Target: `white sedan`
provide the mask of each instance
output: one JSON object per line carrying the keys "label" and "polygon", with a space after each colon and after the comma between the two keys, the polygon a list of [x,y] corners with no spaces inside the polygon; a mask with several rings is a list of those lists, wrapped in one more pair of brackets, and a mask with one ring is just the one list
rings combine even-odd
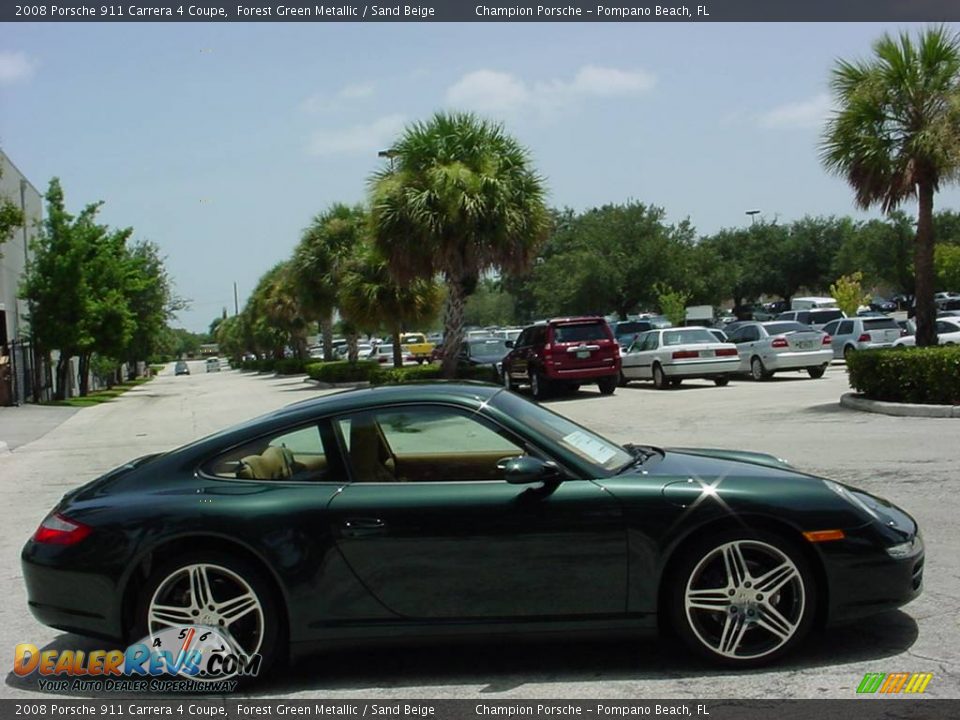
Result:
{"label": "white sedan", "polygon": [[[960,344],[960,317],[940,317],[936,319],[936,330],[938,338],[938,344],[943,345],[953,345]],[[893,344],[893,348],[910,347],[915,347],[916,344],[915,335],[908,335],[899,338]]]}
{"label": "white sedan", "polygon": [[653,330],[640,334],[622,356],[621,385],[633,380],[651,380],[659,390],[671,385],[679,385],[683,379],[694,378],[712,379],[717,386],[727,385],[731,376],[739,370],[740,358],[736,346],[730,343],[720,342],[707,329],[696,327]]}

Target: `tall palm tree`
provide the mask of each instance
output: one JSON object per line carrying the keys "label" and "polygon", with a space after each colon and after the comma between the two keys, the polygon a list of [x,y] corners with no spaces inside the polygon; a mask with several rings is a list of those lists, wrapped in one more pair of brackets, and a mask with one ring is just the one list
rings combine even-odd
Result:
{"label": "tall palm tree", "polygon": [[838,109],[827,123],[821,146],[822,162],[830,170],[846,178],[855,193],[856,204],[865,209],[877,203],[888,214],[906,200],[917,198],[918,210],[914,252],[916,292],[917,345],[935,345],[933,201],[942,182],[956,181],[960,167],[960,38],[942,26],[925,30],[914,40],[906,32],[895,38],[886,34],[874,43],[872,58],[864,61],[838,61],[832,72],[831,86]]}
{"label": "tall palm tree", "polygon": [[261,277],[244,310],[247,315],[259,349],[271,350],[276,359],[283,359],[286,346],[292,347],[297,357],[303,359],[306,355],[306,337],[308,325],[294,288],[290,260],[277,264]]}
{"label": "tall palm tree", "polygon": [[302,308],[311,320],[319,320],[323,342],[324,360],[332,360],[332,338],[333,316],[336,304],[339,269],[345,258],[365,233],[368,220],[365,210],[359,206],[352,207],[336,202],[314,218],[303,234],[300,242],[294,252],[291,270]]}
{"label": "tall palm tree", "polygon": [[499,125],[484,121],[468,113],[438,113],[428,121],[410,125],[388,152],[390,163],[370,180],[372,225],[376,244],[388,261],[391,273],[399,282],[442,276],[448,291],[444,316],[444,376],[453,377],[463,333],[463,312],[466,297],[474,290],[481,275],[488,270],[513,272],[525,268],[548,233],[549,215],[544,203],[544,181],[531,166],[528,152]]}
{"label": "tall palm tree", "polygon": [[358,246],[345,264],[340,277],[338,300],[338,306],[345,321],[354,327],[372,331],[384,326],[389,330],[393,339],[393,357],[394,367],[402,367],[402,356],[400,336],[404,326],[414,326],[429,321],[436,316],[441,300],[441,288],[431,279],[416,278],[407,282],[398,282],[391,274],[386,259],[372,242],[368,241]]}

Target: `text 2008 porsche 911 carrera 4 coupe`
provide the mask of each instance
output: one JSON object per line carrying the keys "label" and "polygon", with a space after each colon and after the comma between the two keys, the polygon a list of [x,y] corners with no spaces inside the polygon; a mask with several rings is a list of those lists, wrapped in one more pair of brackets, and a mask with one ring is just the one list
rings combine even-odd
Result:
{"label": "text 2008 porsche 911 carrera 4 coupe", "polygon": [[135,460],[66,495],[23,548],[22,559],[30,609],[41,622],[60,629],[123,641],[191,624],[220,629],[246,654],[260,654],[261,670],[282,657],[357,638],[595,630],[653,630],[665,622],[694,650],[727,666],[744,667],[769,662],[795,646],[813,627],[901,606],[921,593],[924,548],[916,522],[885,499],[798,471],[770,455],[732,451],[621,446],[511,392],[490,385],[437,383],[351,391],[299,403],[173,451]]}

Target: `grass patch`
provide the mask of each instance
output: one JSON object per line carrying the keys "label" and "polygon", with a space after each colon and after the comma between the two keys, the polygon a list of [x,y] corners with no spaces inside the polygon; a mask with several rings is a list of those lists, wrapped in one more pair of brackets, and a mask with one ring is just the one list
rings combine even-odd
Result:
{"label": "grass patch", "polygon": [[153,378],[143,377],[115,385],[111,388],[90,392],[87,396],[69,398],[62,400],[56,400],[41,403],[45,405],[83,408],[93,406],[112,401],[129,390],[149,382]]}

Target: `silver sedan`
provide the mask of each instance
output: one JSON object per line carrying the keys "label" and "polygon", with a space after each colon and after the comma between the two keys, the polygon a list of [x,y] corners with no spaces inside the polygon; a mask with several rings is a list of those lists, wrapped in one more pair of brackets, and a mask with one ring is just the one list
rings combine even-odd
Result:
{"label": "silver sedan", "polygon": [[707,329],[694,327],[652,330],[638,335],[621,360],[621,385],[633,380],[652,380],[659,390],[671,385],[678,385],[686,378],[705,378],[713,380],[716,385],[721,386],[728,384],[731,375],[737,372],[740,364],[737,348],[733,344],[719,341]]}
{"label": "silver sedan", "polygon": [[749,373],[756,381],[770,378],[774,373],[789,370],[806,370],[811,378],[821,378],[833,357],[833,351],[830,345],[830,336],[807,325],[792,321],[749,322],[738,327],[730,336],[730,341],[738,347],[740,362],[740,372]]}

